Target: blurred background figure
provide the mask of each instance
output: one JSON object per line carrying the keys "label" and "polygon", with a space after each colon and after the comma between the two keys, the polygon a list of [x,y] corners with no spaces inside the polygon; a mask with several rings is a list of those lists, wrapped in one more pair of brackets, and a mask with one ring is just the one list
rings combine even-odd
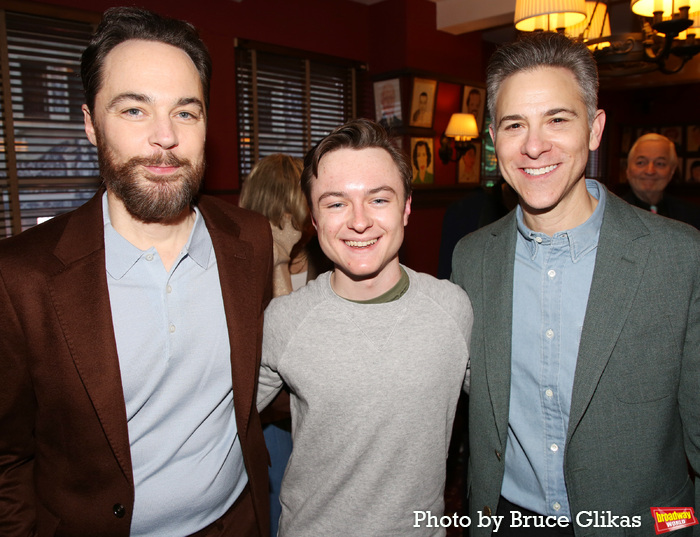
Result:
{"label": "blurred background figure", "polygon": [[[297,273],[303,273],[300,282],[295,282],[297,287],[305,284],[308,278],[308,256],[301,244],[297,249],[296,259],[292,258],[294,246],[299,244],[308,220],[308,206],[300,187],[300,177],[302,169],[302,160],[283,154],[273,154],[260,160],[250,173],[242,187],[239,206],[263,214],[270,222],[274,243],[273,296],[289,294],[294,289],[290,268],[295,267]],[[276,537],[281,509],[279,501],[279,490],[286,465],[292,450],[291,427],[288,411],[288,393],[282,391],[274,404],[260,415],[265,424],[264,434],[271,461],[269,472],[270,482],[270,499],[271,535]],[[287,412],[278,412],[286,407]]]}
{"label": "blurred background figure", "polygon": [[631,190],[624,198],[629,203],[641,208],[667,217],[685,222],[700,229],[700,207],[665,193],[664,191],[671,180],[677,167],[678,161],[675,145],[667,137],[654,133],[647,133],[638,138],[631,148],[628,156],[627,177]]}

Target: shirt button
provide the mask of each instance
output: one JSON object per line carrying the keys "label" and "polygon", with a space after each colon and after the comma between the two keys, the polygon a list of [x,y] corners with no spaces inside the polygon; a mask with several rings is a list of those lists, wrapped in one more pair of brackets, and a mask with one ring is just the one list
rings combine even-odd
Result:
{"label": "shirt button", "polygon": [[535,237],[534,241],[541,244],[542,242],[542,238],[538,236],[539,237]]}
{"label": "shirt button", "polygon": [[554,502],[552,506],[554,510],[559,511],[561,508],[561,504],[558,502]]}
{"label": "shirt button", "polygon": [[552,329],[548,329],[545,334],[548,339],[552,339],[554,336],[554,332]]}
{"label": "shirt button", "polygon": [[553,452],[557,452],[559,448],[557,444],[553,443],[550,447],[550,450]]}
{"label": "shirt button", "polygon": [[169,295],[172,291],[172,287],[169,285],[167,285],[166,290]]}
{"label": "shirt button", "polygon": [[174,333],[176,329],[175,325],[174,324],[170,324],[169,329],[169,331],[170,333]]}
{"label": "shirt button", "polygon": [[556,275],[556,271],[552,269],[551,268],[548,272],[548,276],[551,278],[554,278]]}
{"label": "shirt button", "polygon": [[547,397],[551,398],[552,396],[553,398],[553,391],[550,389],[546,389],[545,393]]}
{"label": "shirt button", "polygon": [[147,261],[152,261],[154,257],[154,255],[152,254],[148,254],[145,256]]}

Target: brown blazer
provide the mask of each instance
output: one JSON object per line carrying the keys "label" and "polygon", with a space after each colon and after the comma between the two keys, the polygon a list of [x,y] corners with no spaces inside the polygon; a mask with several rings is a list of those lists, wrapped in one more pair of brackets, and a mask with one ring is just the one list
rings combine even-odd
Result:
{"label": "brown blazer", "polygon": [[[101,192],[79,209],[0,242],[0,536],[128,536],[135,499],[126,414],[106,279]],[[267,453],[255,401],[264,309],[271,297],[272,244],[269,223],[264,217],[204,195],[198,203],[211,236],[217,259],[230,340],[235,413],[260,536],[269,535]]]}

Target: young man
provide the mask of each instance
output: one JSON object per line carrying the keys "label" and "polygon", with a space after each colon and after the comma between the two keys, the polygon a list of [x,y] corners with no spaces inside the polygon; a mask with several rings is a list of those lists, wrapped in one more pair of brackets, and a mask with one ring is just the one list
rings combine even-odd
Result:
{"label": "young man", "polygon": [[[491,130],[502,175],[518,194],[519,207],[497,222],[466,237],[455,248],[452,279],[468,290],[476,316],[472,341],[470,406],[470,516],[505,516],[497,535],[654,535],[651,507],[698,507],[697,494],[688,470],[688,460],[697,476],[700,462],[700,234],[690,227],[632,207],[584,176],[589,151],[599,147],[606,115],[597,108],[597,74],[595,62],[586,47],[559,34],[541,33],[501,48],[491,58],[487,72],[488,101],[494,121]],[[490,536],[494,525],[472,525],[472,536]],[[524,515],[536,517],[524,528]]]}
{"label": "young man", "polygon": [[675,145],[667,137],[654,133],[647,133],[636,140],[629,152],[626,174],[631,190],[624,198],[629,203],[646,210],[693,225],[696,229],[700,229],[700,207],[668,194],[664,192],[671,180],[678,165],[678,161]]}
{"label": "young man", "polygon": [[266,218],[197,194],[202,180],[211,64],[207,50],[191,25],[131,7],[109,9],[83,55],[81,67],[86,99],[83,107],[87,137],[96,147],[105,188],[83,207],[0,243],[0,369],[4,372],[0,403],[0,533],[4,536],[187,536],[268,536],[266,451],[254,399],[264,309],[271,294],[271,233]]}
{"label": "young man", "polygon": [[444,536],[444,529],[415,522],[418,513],[442,517],[446,458],[457,400],[465,378],[472,314],[468,296],[455,285],[400,266],[398,256],[410,212],[411,167],[406,157],[394,147],[382,128],[368,120],[355,120],[335,130],[307,155],[301,185],[308,199],[321,247],[336,267],[293,294],[274,300],[266,312],[258,407],[263,409],[285,382],[291,390],[293,451],[280,491],[282,510],[279,535],[296,537],[339,536]]}

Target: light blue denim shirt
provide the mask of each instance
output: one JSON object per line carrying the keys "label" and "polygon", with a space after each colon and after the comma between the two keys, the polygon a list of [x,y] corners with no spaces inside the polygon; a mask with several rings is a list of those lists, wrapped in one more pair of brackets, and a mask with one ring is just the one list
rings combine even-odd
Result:
{"label": "light blue denim shirt", "polygon": [[509,423],[502,494],[510,502],[540,514],[571,517],[564,477],[563,463],[573,384],[581,333],[593,274],[599,236],[606,200],[605,190],[594,180],[586,180],[587,191],[598,200],[597,207],[587,221],[573,229],[556,233],[553,237],[532,231],[524,225],[521,207],[517,208],[518,233],[514,272],[513,316]]}
{"label": "light blue denim shirt", "polygon": [[107,278],[127,416],[135,489],[135,501],[131,536],[182,536],[191,534],[213,522],[226,512],[246,485],[247,479],[234,414],[229,340],[216,259],[210,236],[199,210],[187,243],[168,273],[154,247],[144,252],[132,245],[111,226],[106,195],[103,204]]}

